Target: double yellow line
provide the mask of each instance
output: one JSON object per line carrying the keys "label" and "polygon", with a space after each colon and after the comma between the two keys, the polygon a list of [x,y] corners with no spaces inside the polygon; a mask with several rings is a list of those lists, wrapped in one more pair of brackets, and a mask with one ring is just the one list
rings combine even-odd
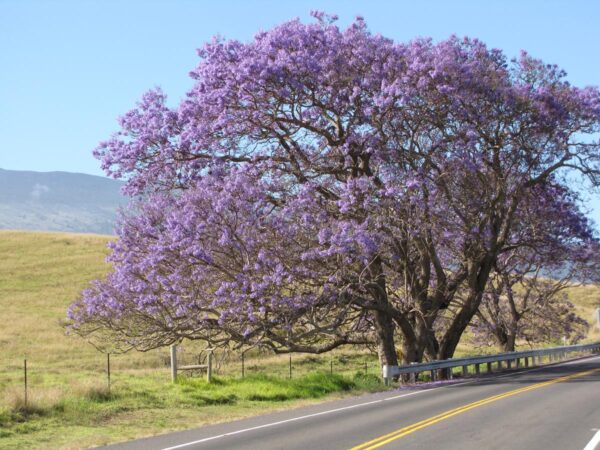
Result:
{"label": "double yellow line", "polygon": [[560,377],[547,381],[535,384],[522,388],[510,391],[458,407],[400,429],[354,447],[350,450],[369,450],[378,448],[423,428],[470,410],[493,402],[525,392],[553,384],[588,375],[600,370],[599,368]]}

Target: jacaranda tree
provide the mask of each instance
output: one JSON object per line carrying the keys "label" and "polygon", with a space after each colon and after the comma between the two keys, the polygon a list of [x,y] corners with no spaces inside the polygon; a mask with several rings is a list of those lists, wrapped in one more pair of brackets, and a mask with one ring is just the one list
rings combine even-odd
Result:
{"label": "jacaranda tree", "polygon": [[505,251],[497,258],[479,309],[470,326],[475,343],[486,345],[494,342],[502,351],[514,351],[517,341],[526,342],[530,345],[567,340],[574,343],[585,337],[589,324],[575,313],[575,309],[569,298],[569,288],[580,284],[594,282],[600,272],[598,244],[584,216],[579,212],[568,192],[554,189],[551,196],[539,195],[534,203],[527,208],[528,217],[520,220],[519,234],[523,243]]}
{"label": "jacaranda tree", "polygon": [[[122,221],[111,258],[115,271],[82,294],[69,313],[76,331],[89,336],[106,334],[126,347],[151,348],[186,338],[207,340],[212,344],[262,345],[277,351],[323,352],[348,343],[376,343],[381,364],[397,365],[396,341],[400,341],[404,361],[451,357],[461,336],[478,309],[494,264],[502,253],[524,243],[518,233],[525,209],[543,192],[569,189],[565,176],[584,176],[592,185],[598,185],[599,164],[600,94],[596,88],[578,89],[565,82],[564,73],[525,54],[512,61],[477,40],[452,37],[437,44],[425,38],[404,44],[370,33],[360,17],[344,31],[335,25],[335,18],[316,13],[316,23],[305,24],[296,19],[258,34],[249,42],[216,39],[199,50],[200,63],[191,74],[196,83],[177,107],[169,107],[161,90],[149,91],[134,109],[120,119],[121,130],[95,151],[108,175],[127,180],[126,192],[140,202]],[[450,306],[459,290],[463,298],[441,335],[435,332],[435,320]]]}

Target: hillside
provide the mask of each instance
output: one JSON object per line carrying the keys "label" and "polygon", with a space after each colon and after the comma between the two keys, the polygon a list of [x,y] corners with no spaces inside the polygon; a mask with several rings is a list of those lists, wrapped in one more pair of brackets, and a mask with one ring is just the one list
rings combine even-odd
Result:
{"label": "hillside", "polygon": [[101,276],[109,269],[104,260],[107,254],[106,245],[110,238],[106,236],[76,234],[0,231],[0,309],[2,313],[2,326],[0,330],[1,359],[0,368],[26,357],[38,362],[68,364],[70,360],[77,365],[85,355],[94,354],[92,349],[83,347],[72,338],[65,336],[64,330],[59,326],[59,321],[65,318],[66,308],[90,280]]}
{"label": "hillside", "polygon": [[14,171],[0,169],[0,229],[18,229],[113,234],[117,208],[127,202],[120,192],[121,182],[103,177],[67,172],[48,172]]}

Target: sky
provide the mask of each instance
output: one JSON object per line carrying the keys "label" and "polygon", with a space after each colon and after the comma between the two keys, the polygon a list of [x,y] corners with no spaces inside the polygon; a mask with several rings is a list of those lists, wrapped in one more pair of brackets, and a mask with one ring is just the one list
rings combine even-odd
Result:
{"label": "sky", "polygon": [[[309,22],[309,12],[316,9],[339,15],[339,25],[345,26],[359,14],[365,18],[370,30],[401,42],[425,35],[439,41],[453,34],[479,38],[491,47],[500,48],[510,57],[518,55],[521,49],[549,63],[555,63],[568,72],[568,81],[577,86],[600,85],[600,2],[591,0],[501,0],[346,1],[310,0],[169,0],[0,0],[0,169],[51,171],[57,170],[102,175],[99,162],[92,157],[93,147],[117,129],[117,117],[130,109],[147,89],[160,85],[174,106],[192,85],[188,73],[199,62],[195,49],[215,35],[247,41],[258,31],[296,17]],[[586,203],[595,222],[600,225],[600,194],[589,194]]]}

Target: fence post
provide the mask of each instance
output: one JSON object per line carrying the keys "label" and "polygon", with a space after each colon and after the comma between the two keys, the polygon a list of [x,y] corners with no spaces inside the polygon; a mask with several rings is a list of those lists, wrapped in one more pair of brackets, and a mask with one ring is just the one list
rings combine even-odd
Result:
{"label": "fence post", "polygon": [[107,378],[108,392],[109,396],[111,392],[111,374],[110,357],[110,353],[107,353]]}
{"label": "fence post", "polygon": [[493,371],[492,366],[492,362],[488,362],[487,365],[487,373],[492,373]]}
{"label": "fence post", "polygon": [[208,351],[207,360],[207,382],[211,384],[212,376],[212,371],[213,353],[213,349],[209,349]]}
{"label": "fence post", "polygon": [[476,375],[480,375],[480,364],[476,364],[475,367],[475,371]]}
{"label": "fence post", "polygon": [[242,378],[246,377],[245,376],[245,352],[242,352],[241,356],[241,360]]}
{"label": "fence post", "polygon": [[289,379],[293,378],[292,377],[292,357],[290,352],[289,357]]}
{"label": "fence post", "polygon": [[174,343],[170,348],[171,370],[171,376],[172,382],[176,382],[177,378],[177,347]]}
{"label": "fence post", "polygon": [[468,375],[468,367],[467,365],[463,365],[462,368],[462,376],[465,377]]}
{"label": "fence post", "polygon": [[28,388],[27,369],[27,361],[28,360],[24,359],[24,404],[25,408],[27,408],[28,402]]}

